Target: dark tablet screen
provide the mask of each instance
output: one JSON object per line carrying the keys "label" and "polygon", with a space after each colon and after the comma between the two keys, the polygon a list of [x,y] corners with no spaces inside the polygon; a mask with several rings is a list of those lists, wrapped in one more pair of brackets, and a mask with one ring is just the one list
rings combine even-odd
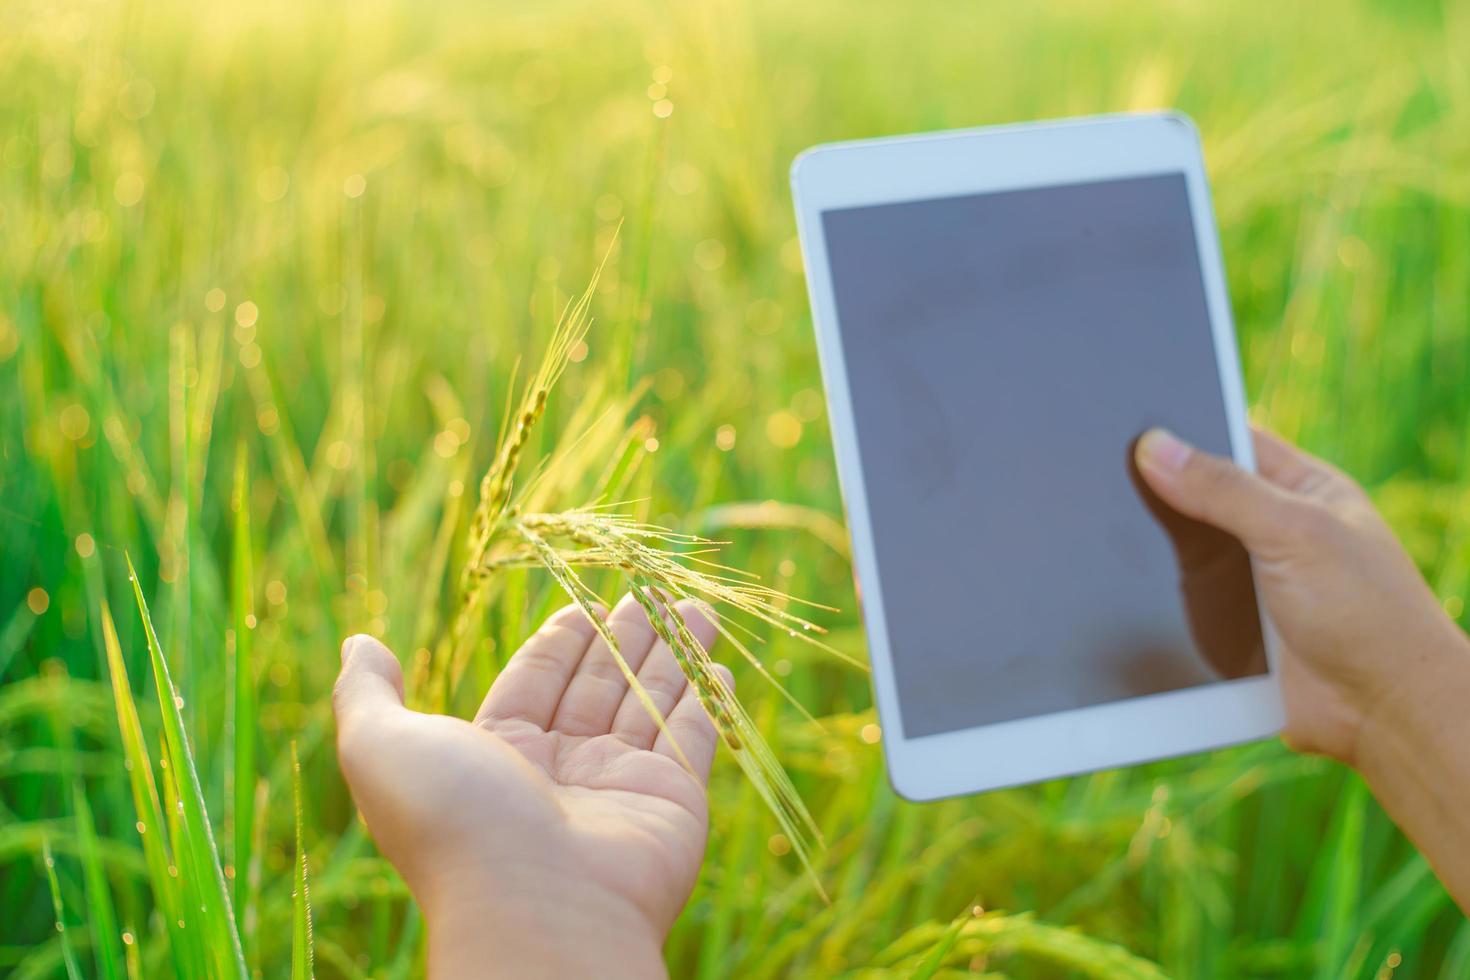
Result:
{"label": "dark tablet screen", "polygon": [[1261,636],[1247,556],[1236,540],[1172,512],[1144,491],[1131,464],[1131,444],[1150,425],[1165,425],[1208,451],[1230,453],[1225,410],[1184,175],[1164,175],[827,211],[822,215],[905,737],[911,738],[1148,695],[1265,672]]}

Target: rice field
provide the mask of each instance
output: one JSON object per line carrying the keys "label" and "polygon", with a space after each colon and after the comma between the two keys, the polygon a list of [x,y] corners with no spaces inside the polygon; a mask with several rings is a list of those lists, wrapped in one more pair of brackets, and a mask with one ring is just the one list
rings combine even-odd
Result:
{"label": "rice field", "polygon": [[[1470,977],[1470,925],[1353,775],[1270,744],[918,807],[892,794],[883,770],[787,182],[790,159],[816,141],[1174,105],[1203,130],[1254,415],[1365,482],[1453,615],[1463,620],[1470,567],[1470,6],[1464,2],[1195,3],[1161,0],[1005,5],[555,1],[533,5],[0,1],[0,975],[416,977],[424,969],[424,925],[402,882],[373,848],[336,768],[329,695],[344,634],[371,630],[400,653],[416,704],[469,715],[508,654],[566,595],[558,575],[525,551],[476,552],[482,480],[515,422],[511,408],[600,266],[562,370],[524,439],[518,493],[544,458],[537,511],[565,515],[600,499],[622,501],[627,521],[667,529],[669,548],[717,538],[720,562],[759,574],[772,620],[747,619],[759,668],[726,643],[714,655],[734,669],[748,726],[779,766],[754,769],[723,749],[712,782],[712,836],[702,878],[665,951],[674,977]],[[802,825],[777,818],[784,771],[822,838],[804,868]],[[592,562],[578,572],[588,592],[614,599],[627,574]]]}

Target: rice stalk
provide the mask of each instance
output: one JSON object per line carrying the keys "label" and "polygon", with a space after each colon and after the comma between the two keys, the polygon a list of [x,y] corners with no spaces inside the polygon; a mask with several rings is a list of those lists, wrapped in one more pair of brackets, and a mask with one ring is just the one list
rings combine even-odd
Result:
{"label": "rice stalk", "polygon": [[309,898],[307,857],[304,846],[301,771],[296,742],[291,740],[291,760],[294,803],[296,857],[293,876],[292,980],[309,980],[313,975],[313,954],[312,915]]}
{"label": "rice stalk", "polygon": [[471,583],[468,570],[477,565],[491,545],[500,520],[510,504],[515,473],[532,431],[544,414],[550,392],[570,362],[572,352],[585,337],[591,325],[591,300],[611,251],[611,245],[581,296],[569,305],[560,318],[539,368],[526,385],[512,419],[502,426],[493,462],[481,480],[479,503],[472,517],[468,542],[470,555],[461,587],[467,589]]}
{"label": "rice stalk", "polygon": [[912,980],[931,980],[945,964],[946,959],[960,938],[963,929],[973,914],[971,909],[978,909],[979,905],[972,902],[972,906],[967,908],[954,918],[939,939],[923,957],[919,962],[911,975]]}
{"label": "rice stalk", "polygon": [[[515,475],[533,430],[544,414],[550,393],[571,360],[572,353],[583,340],[591,324],[591,300],[603,270],[615,244],[615,237],[582,294],[563,309],[538,369],[525,384],[518,399],[508,401],[500,429],[492,462],[481,480],[477,505],[472,515],[466,540],[468,557],[460,576],[461,605],[449,634],[442,639],[433,663],[424,665],[427,676],[415,678],[427,681],[430,688],[424,707],[434,711],[445,705],[467,662],[473,637],[471,627],[482,609],[486,594],[486,578],[474,573],[493,546],[503,517],[511,505]],[[516,378],[513,372],[509,387],[513,392]],[[427,673],[437,666],[437,675]]]}
{"label": "rice stalk", "polygon": [[654,587],[644,579],[634,580],[632,593],[643,607],[660,638],[667,644],[689,680],[701,704],[740,767],[777,820],[802,864],[822,892],[813,863],[814,846],[822,846],[821,834],[788,776],[741,703],[713,667],[713,661],[682,618],[657,607]]}
{"label": "rice stalk", "polygon": [[1033,914],[987,911],[975,904],[950,923],[927,922],[910,930],[873,958],[872,965],[903,969],[903,975],[918,975],[923,968],[937,970],[939,966],[984,963],[989,956],[1018,958],[1024,961],[1061,969],[1072,975],[1103,980],[1164,980],[1165,975],[1158,965],[1115,944],[1088,935],[1074,928],[1056,926],[1037,921]]}
{"label": "rice stalk", "polygon": [[617,639],[595,607],[598,598],[547,543],[532,530],[521,528],[526,540],[536,551],[548,571],[579,607],[607,646],[614,660],[641,704],[655,722],[661,734],[665,735],[674,747],[681,763],[692,772],[693,768],[682,749],[668,728],[663,716],[621,652]]}
{"label": "rice stalk", "polygon": [[[590,301],[611,251],[603,257],[586,290],[563,311],[540,365],[507,412],[491,464],[484,475],[467,538],[467,559],[460,575],[461,606],[453,628],[441,647],[438,691],[445,701],[468,659],[472,624],[481,611],[487,586],[505,569],[543,568],[591,621],[636,697],[688,767],[686,757],[596,609],[598,598],[578,570],[617,572],[673,654],[719,734],[792,845],[792,849],[816,882],[812,855],[823,844],[815,822],[754,721],[716,671],[707,651],[669,604],[682,599],[736,615],[710,615],[721,637],[810,721],[813,716],[775,680],[749,646],[761,639],[751,626],[773,628],[817,646],[860,669],[865,667],[819,640],[824,631],[789,608],[797,599],[761,583],[756,575],[717,562],[719,542],[635,519],[605,501],[618,499],[645,455],[650,423],[643,419],[626,422],[642,387],[598,411],[598,398],[583,398],[563,437],[550,453],[531,463],[525,459],[533,428],[544,418],[551,392],[590,328]],[[566,498],[594,477],[592,494],[576,506],[565,507]],[[517,472],[527,465],[531,473],[517,486]]]}

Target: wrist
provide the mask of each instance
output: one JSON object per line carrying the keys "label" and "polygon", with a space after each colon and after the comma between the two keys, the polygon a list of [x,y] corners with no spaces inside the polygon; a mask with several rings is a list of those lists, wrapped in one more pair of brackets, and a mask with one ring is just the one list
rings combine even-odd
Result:
{"label": "wrist", "polygon": [[1372,783],[1388,769],[1399,766],[1403,758],[1421,753],[1439,739],[1452,736],[1452,731],[1470,723],[1464,711],[1470,692],[1470,640],[1453,622],[1443,619],[1444,631],[1404,656],[1393,681],[1364,705],[1351,759],[1344,759]]}
{"label": "wrist", "polygon": [[461,977],[529,977],[597,976],[613,978],[661,978],[667,975],[662,956],[662,937],[641,911],[623,898],[582,881],[574,888],[552,888],[552,873],[533,871],[513,881],[499,874],[489,880],[446,882],[423,897],[422,906],[428,930],[429,974],[433,980],[454,980]]}
{"label": "wrist", "polygon": [[1470,837],[1470,737],[1470,719],[1465,709],[1470,702],[1470,643],[1461,633],[1404,682],[1395,686],[1395,695],[1365,720],[1354,763],[1386,812],[1420,850],[1463,910],[1470,910],[1470,859],[1462,843]]}

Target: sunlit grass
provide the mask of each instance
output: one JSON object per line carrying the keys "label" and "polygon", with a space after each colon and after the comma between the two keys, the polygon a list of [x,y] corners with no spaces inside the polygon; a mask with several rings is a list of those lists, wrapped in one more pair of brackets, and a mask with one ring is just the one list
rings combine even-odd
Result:
{"label": "sunlit grass", "polygon": [[[1461,977],[1470,971],[1470,928],[1356,779],[1270,744],[919,808],[887,789],[865,671],[864,657],[787,189],[789,159],[814,141],[1175,104],[1202,126],[1254,413],[1366,481],[1455,617],[1462,617],[1470,567],[1466,421],[1470,412],[1470,89],[1470,14],[1463,3],[1335,6],[1082,3],[978,10],[958,4],[551,4],[505,10],[396,3],[138,7],[60,3],[0,10],[0,968],[10,976],[111,975],[411,976],[422,966],[424,927],[401,881],[375,852],[336,772],[328,695],[343,634],[372,630],[402,654],[413,704],[468,715],[518,642],[571,592],[584,597],[691,595],[727,609],[716,657],[735,669],[741,704],[706,689],[728,741],[711,785],[713,832],[703,878],[667,947],[675,976],[896,975],[1327,977]],[[696,677],[711,678],[704,650],[670,634]],[[537,373],[550,342],[557,377]]]}

